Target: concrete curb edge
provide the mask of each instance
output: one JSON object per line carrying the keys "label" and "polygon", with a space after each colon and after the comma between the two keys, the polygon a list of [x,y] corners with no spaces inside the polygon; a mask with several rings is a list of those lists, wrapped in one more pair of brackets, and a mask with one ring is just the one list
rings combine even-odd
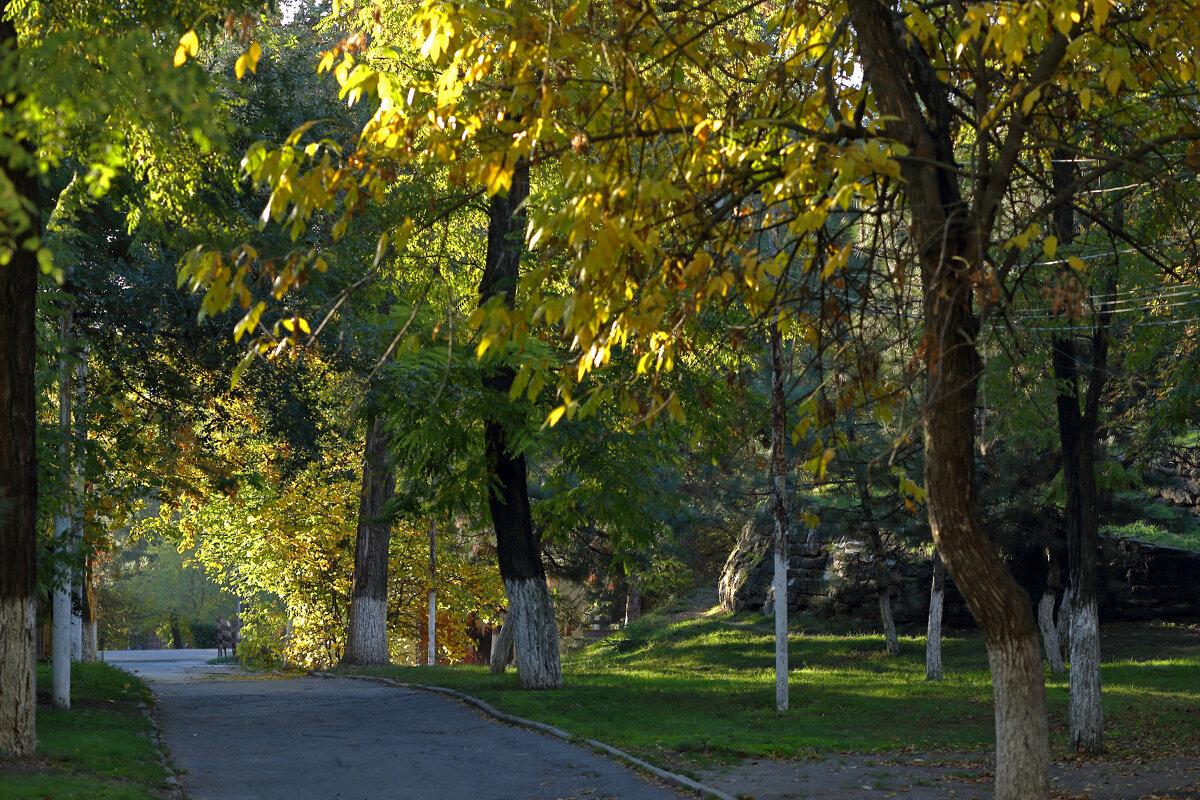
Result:
{"label": "concrete curb edge", "polygon": [[[314,677],[333,680],[340,679],[360,680],[393,686],[448,695],[475,707],[489,715],[507,723],[532,729],[566,741],[577,738],[568,732],[550,725],[504,713],[484,701],[454,689],[399,681],[383,677],[352,675],[335,675],[310,669],[307,674]],[[583,743],[646,771],[671,784],[717,800],[738,800],[731,795],[682,775],[659,768],[614,747],[592,739],[582,739]]]}

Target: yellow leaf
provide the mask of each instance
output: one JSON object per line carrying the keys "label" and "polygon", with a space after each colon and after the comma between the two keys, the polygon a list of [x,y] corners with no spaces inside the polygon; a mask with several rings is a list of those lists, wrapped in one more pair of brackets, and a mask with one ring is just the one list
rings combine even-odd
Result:
{"label": "yellow leaf", "polygon": [[308,322],[305,318],[299,317],[297,319],[297,324],[301,331],[307,334],[311,334],[311,330]]}
{"label": "yellow leaf", "polygon": [[1046,238],[1043,247],[1043,249],[1047,257],[1053,258],[1056,252],[1058,242],[1057,237],[1051,235]]}
{"label": "yellow leaf", "polygon": [[1109,11],[1109,4],[1108,0],[1094,0],[1092,25],[1095,32],[1100,33],[1105,25]]}
{"label": "yellow leaf", "polygon": [[252,42],[245,56],[248,60],[248,65],[251,71],[252,72],[256,73],[257,64],[260,58],[262,51],[261,46],[256,42]]}
{"label": "yellow leaf", "polygon": [[1073,270],[1082,271],[1085,267],[1085,265],[1081,258],[1077,256],[1070,256],[1068,259],[1068,264]]}
{"label": "yellow leaf", "polygon": [[246,69],[246,62],[247,56],[244,54],[239,56],[235,63],[235,77],[239,80],[244,76]]}
{"label": "yellow leaf", "polygon": [[546,427],[552,427],[558,423],[566,412],[568,407],[564,404],[557,407],[551,411],[547,418],[546,423]]}
{"label": "yellow leaf", "polygon": [[187,51],[185,46],[179,45],[175,51],[173,63],[175,67],[183,66],[187,59]]}

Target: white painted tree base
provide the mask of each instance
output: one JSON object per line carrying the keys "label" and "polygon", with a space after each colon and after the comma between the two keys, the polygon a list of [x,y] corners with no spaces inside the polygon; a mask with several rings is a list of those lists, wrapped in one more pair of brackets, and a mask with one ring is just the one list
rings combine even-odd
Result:
{"label": "white painted tree base", "polygon": [[1098,609],[1094,602],[1072,610],[1071,618],[1070,705],[1070,735],[1072,751],[1096,755],[1103,753],[1103,715],[1101,699],[1102,691],[1100,667],[1100,651]]}
{"label": "white painted tree base", "polygon": [[363,597],[357,597],[352,600],[350,611],[346,647],[341,662],[345,664],[362,666],[369,665],[386,665],[391,663],[386,631],[387,615],[386,600]]}
{"label": "white painted tree base", "polygon": [[[553,689],[562,687],[562,677],[558,643],[558,630],[552,602],[544,580],[531,579],[505,580],[506,591],[509,599],[510,611],[506,626],[515,622],[513,634],[515,642],[517,668],[521,687],[525,689]],[[513,610],[518,610],[513,621]]]}

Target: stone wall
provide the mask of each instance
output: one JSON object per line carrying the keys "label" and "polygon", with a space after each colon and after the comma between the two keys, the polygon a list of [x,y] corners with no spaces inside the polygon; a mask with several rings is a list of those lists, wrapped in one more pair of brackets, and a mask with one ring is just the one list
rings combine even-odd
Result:
{"label": "stone wall", "polygon": [[[1099,576],[1101,616],[1103,620],[1186,619],[1200,618],[1200,553],[1151,545],[1133,539],[1103,539]],[[789,540],[788,613],[804,612],[869,620],[878,620],[878,594],[871,557],[857,537],[846,532],[850,520],[823,513],[821,528],[792,535]],[[773,528],[770,521],[761,517],[747,523],[725,565],[718,588],[722,606],[728,610],[771,614],[773,560],[770,556]],[[927,617],[932,567],[927,558],[890,539],[884,544],[895,623],[924,624]],[[970,627],[974,624],[964,601],[947,575],[944,624],[955,627]]]}

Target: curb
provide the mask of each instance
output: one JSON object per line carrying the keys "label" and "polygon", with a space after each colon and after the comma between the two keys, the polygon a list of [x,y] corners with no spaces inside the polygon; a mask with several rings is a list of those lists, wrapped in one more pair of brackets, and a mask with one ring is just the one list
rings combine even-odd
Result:
{"label": "curb", "polygon": [[151,725],[153,734],[153,740],[159,755],[158,762],[167,774],[162,781],[167,787],[165,791],[169,797],[179,800],[186,797],[185,793],[179,780],[179,774],[168,756],[164,738],[156,716],[152,707],[144,702],[139,704],[139,708]]}
{"label": "curb", "polygon": [[[476,708],[497,719],[513,725],[530,729],[570,742],[578,739],[568,732],[554,726],[504,713],[484,701],[454,689],[400,681],[383,677],[352,675],[334,675],[310,669],[306,674],[313,677],[332,680],[356,680],[377,683],[394,687],[431,692],[450,696]],[[731,795],[682,775],[659,768],[610,745],[591,739],[582,739],[584,744],[650,773],[670,784],[716,800],[738,800]]]}

